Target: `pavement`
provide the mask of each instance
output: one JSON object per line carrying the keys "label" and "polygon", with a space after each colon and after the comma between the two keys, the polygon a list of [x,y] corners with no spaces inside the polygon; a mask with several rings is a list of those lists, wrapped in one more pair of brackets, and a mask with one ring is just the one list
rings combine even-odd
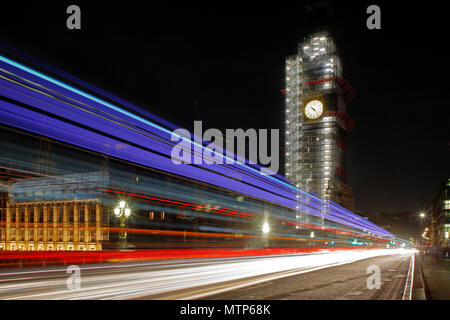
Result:
{"label": "pavement", "polygon": [[426,288],[427,294],[427,299],[436,300],[450,300],[450,258],[445,258],[440,256],[434,257],[431,255],[420,256],[419,259]]}

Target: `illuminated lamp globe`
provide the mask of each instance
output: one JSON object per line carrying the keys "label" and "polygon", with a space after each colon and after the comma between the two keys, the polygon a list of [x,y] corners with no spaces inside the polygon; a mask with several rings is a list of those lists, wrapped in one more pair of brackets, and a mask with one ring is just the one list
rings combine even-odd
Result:
{"label": "illuminated lamp globe", "polygon": [[269,233],[270,229],[269,224],[266,222],[265,222],[262,227],[262,232],[265,234]]}

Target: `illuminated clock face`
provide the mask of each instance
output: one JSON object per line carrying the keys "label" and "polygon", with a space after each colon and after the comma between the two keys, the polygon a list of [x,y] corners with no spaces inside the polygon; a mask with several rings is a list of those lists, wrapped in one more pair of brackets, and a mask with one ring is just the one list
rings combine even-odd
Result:
{"label": "illuminated clock face", "polygon": [[305,107],[305,113],[306,117],[313,120],[318,118],[322,115],[323,111],[323,105],[321,101],[317,100],[313,100],[309,102],[308,102]]}

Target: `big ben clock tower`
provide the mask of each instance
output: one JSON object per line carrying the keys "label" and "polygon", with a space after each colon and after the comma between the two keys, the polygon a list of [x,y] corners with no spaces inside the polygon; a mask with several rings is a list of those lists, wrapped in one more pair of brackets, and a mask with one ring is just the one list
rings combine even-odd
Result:
{"label": "big ben clock tower", "polygon": [[346,134],[353,127],[353,123],[346,112],[346,104],[354,95],[352,88],[342,77],[342,65],[333,40],[327,32],[313,34],[305,38],[303,42],[299,44],[298,54],[286,58],[285,121],[285,169],[286,177],[302,190],[319,195],[323,199],[332,201],[353,211],[353,198],[351,194],[351,189],[346,183],[345,157],[346,147]]}

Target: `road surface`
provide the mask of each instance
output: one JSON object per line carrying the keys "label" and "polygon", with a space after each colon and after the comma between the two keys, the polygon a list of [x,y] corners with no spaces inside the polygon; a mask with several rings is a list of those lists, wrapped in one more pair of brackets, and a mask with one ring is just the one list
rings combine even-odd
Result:
{"label": "road surface", "polygon": [[[72,266],[68,271],[67,266],[51,267],[25,268],[10,270],[0,270],[0,299],[200,299],[383,299],[409,299],[412,286],[411,260],[414,255],[410,250],[368,250],[280,256],[177,260],[142,262],[112,263]],[[367,278],[372,275],[366,271],[371,264],[380,267],[381,289],[367,290]]]}
{"label": "road surface", "polygon": [[[321,300],[378,300],[402,300],[406,283],[411,256],[390,255],[365,260],[290,277],[274,280],[212,296],[208,299],[227,300],[242,300],[246,299],[253,300],[267,299],[274,300],[304,300],[308,299]],[[367,280],[373,273],[367,274],[367,268],[373,265],[380,267],[380,288],[367,289]]]}

